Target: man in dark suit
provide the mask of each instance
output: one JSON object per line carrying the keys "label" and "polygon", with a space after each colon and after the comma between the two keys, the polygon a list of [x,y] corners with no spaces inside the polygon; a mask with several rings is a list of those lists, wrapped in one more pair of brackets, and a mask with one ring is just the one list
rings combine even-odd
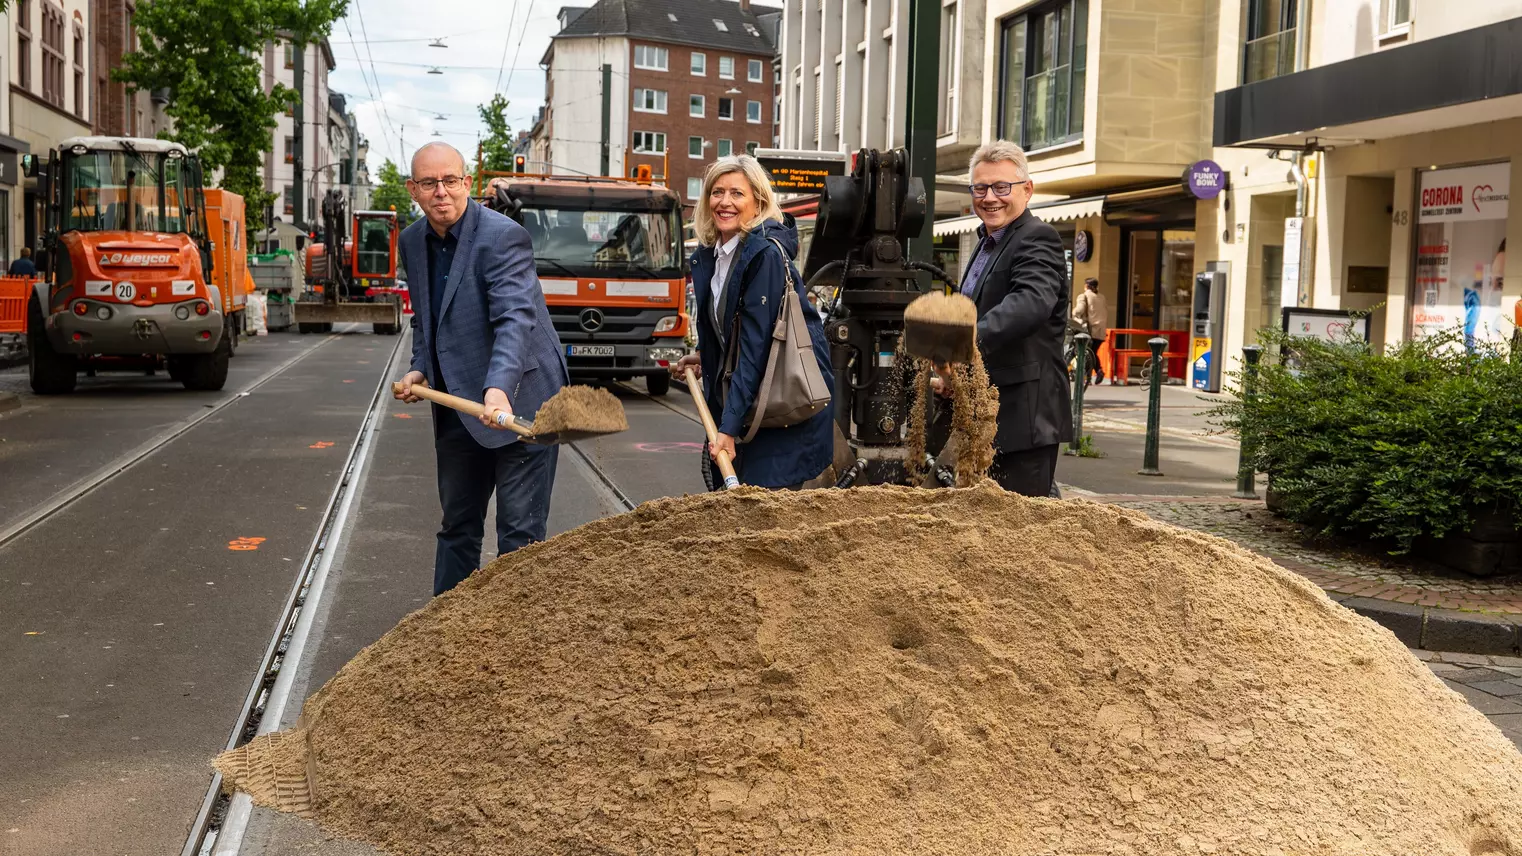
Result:
{"label": "man in dark suit", "polygon": [[397,397],[408,402],[420,400],[411,390],[416,383],[483,401],[486,411],[478,421],[435,404],[433,414],[438,483],[444,521],[437,537],[434,594],[453,588],[480,565],[486,507],[494,492],[497,499],[496,523],[499,555],[544,538],[557,458],[556,447],[527,445],[494,421],[498,412],[532,417],[542,404],[568,381],[564,355],[539,286],[529,234],[517,223],[470,200],[468,175],[461,153],[444,143],[430,143],[415,152],[407,188],[426,216],[401,232],[399,248],[414,311],[411,365]]}
{"label": "man in dark suit", "polygon": [[996,454],[989,474],[1007,490],[1038,498],[1054,495],[1059,445],[1072,435],[1071,408],[1063,350],[1063,336],[1070,301],[1063,246],[1057,231],[1027,210],[1033,189],[1024,152],[1012,142],[996,141],[978,148],[971,160],[973,208],[982,222],[979,244],[962,280],[962,292],[978,305],[978,342],[991,383],[999,389],[1000,399],[995,440]]}

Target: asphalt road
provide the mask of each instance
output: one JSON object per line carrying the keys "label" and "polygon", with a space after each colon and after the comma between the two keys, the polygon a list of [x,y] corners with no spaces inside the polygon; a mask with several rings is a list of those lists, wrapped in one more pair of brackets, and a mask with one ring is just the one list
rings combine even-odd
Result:
{"label": "asphalt road", "polygon": [[[235,361],[244,382],[306,349],[319,348],[79,500],[0,547],[0,771],[0,831],[5,852],[21,854],[161,854],[177,852],[210,779],[207,761],[225,742],[300,561],[311,542],[345,455],[399,339],[354,333],[326,340],[292,337],[242,351]],[[118,391],[103,377],[79,398],[37,401],[0,419],[0,438],[29,437],[47,447],[4,463],[11,510],[22,508],[195,412],[201,406],[153,380],[126,381],[136,391]],[[55,476],[31,458],[45,454],[64,462]],[[90,459],[86,466],[66,465],[75,456]]]}
{"label": "asphalt road", "polygon": [[[224,393],[188,393],[163,376],[115,374],[83,379],[72,397],[41,398],[27,392],[24,370],[0,371],[0,389],[21,394],[22,406],[0,415],[0,533],[108,472],[116,475],[0,546],[0,781],[0,853],[36,856],[88,853],[155,856],[178,852],[211,779],[208,763],[225,742],[377,386],[402,372],[388,361],[402,340],[356,332],[328,337],[276,335],[243,342]],[[314,625],[284,719],[293,721],[303,700],[359,651],[428,600],[438,513],[430,410],[382,398],[368,462],[355,486],[354,509],[344,524],[324,597],[312,605]],[[689,405],[660,406],[635,385],[617,389],[629,415],[631,432],[561,451],[550,524],[552,534],[625,509],[623,502],[703,490],[696,451],[702,432]],[[314,827],[258,814],[252,821],[243,853],[304,853],[324,839]]]}

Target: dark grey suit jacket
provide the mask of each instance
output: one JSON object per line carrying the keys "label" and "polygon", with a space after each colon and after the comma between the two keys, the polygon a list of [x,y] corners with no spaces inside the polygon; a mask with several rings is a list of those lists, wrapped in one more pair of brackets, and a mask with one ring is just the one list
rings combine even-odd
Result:
{"label": "dark grey suit jacket", "polygon": [[1022,451],[1070,441],[1072,433],[1070,394],[1063,352],[1064,331],[1069,307],[1069,286],[1062,242],[1056,230],[1026,210],[1009,226],[971,296],[978,308],[978,340],[990,381],[999,389],[1000,399],[995,444],[999,452]]}
{"label": "dark grey suit jacket", "polygon": [[[467,206],[440,311],[436,341],[430,313],[428,255],[424,244],[427,218],[420,218],[401,232],[399,243],[401,263],[407,270],[415,321],[410,368],[423,373],[431,386],[439,387],[439,379],[434,376],[435,355],[451,393],[480,401],[487,387],[503,389],[515,414],[531,419],[543,403],[568,382],[565,356],[550,318],[536,271],[529,234],[517,223],[470,200]],[[457,414],[476,441],[486,448],[497,448],[517,440],[516,433],[487,428],[474,419]]]}

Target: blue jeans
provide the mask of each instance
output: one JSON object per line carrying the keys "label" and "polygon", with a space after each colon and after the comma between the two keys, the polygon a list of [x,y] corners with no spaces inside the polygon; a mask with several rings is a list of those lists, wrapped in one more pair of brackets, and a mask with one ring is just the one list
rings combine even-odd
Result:
{"label": "blue jeans", "polygon": [[515,442],[497,449],[484,448],[472,438],[456,412],[434,405],[433,412],[439,495],[444,518],[437,536],[434,596],[453,588],[480,566],[486,509],[494,491],[497,499],[496,523],[498,555],[506,554],[529,543],[544,540],[559,448]]}

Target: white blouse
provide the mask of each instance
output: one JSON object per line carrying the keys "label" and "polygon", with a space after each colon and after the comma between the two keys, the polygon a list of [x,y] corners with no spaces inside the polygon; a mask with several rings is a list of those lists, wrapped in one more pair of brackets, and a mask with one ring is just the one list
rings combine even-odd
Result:
{"label": "white blouse", "polygon": [[742,235],[737,234],[729,240],[715,248],[716,263],[715,272],[710,284],[712,309],[711,317],[715,330],[720,330],[721,338],[725,333],[720,329],[723,293],[724,287],[737,254],[737,250]]}

